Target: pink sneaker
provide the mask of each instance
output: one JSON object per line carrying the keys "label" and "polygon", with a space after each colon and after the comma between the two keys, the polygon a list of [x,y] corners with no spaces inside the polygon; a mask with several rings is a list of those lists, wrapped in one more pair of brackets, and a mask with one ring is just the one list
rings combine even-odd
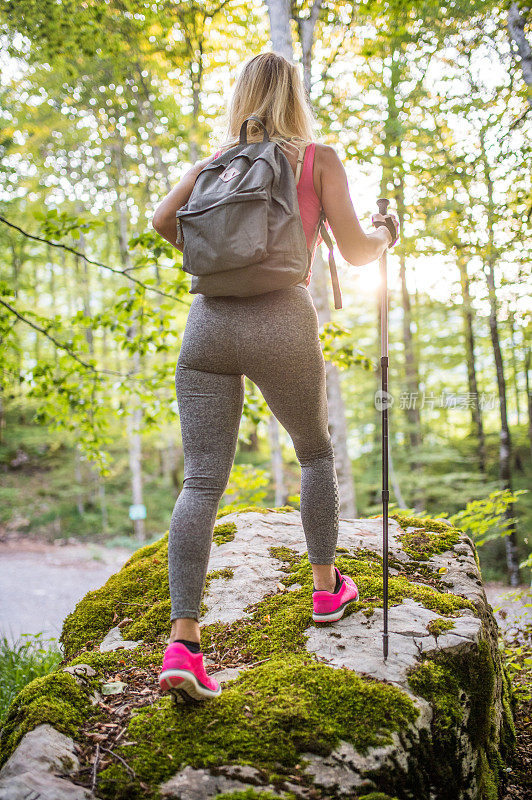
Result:
{"label": "pink sneaker", "polygon": [[159,675],[159,685],[162,692],[175,689],[182,690],[196,700],[200,700],[205,698],[219,696],[222,690],[220,684],[214,679],[209,677],[205,670],[203,662],[203,652],[193,653],[183,644],[179,642],[173,642],[167,648],[164,655],[162,669]]}
{"label": "pink sneaker", "polygon": [[340,586],[337,592],[329,592],[325,590],[313,591],[313,613],[312,617],[314,621],[323,622],[331,622],[339,620],[343,615],[348,604],[359,599],[359,594],[357,586],[349,576],[341,574],[336,566],[335,570],[338,575],[341,582]]}

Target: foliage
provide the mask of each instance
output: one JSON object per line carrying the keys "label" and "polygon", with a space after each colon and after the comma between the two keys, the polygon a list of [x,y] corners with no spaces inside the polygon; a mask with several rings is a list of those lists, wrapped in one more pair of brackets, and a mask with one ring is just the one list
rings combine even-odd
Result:
{"label": "foliage", "polygon": [[325,359],[341,369],[346,369],[355,365],[360,365],[365,371],[374,371],[376,367],[373,361],[362,352],[354,347],[351,332],[345,327],[336,322],[328,322],[324,324],[320,333],[320,338]]}
{"label": "foliage", "polygon": [[229,507],[233,510],[238,510],[242,507],[253,505],[261,506],[268,493],[268,489],[270,481],[270,476],[267,470],[254,467],[249,464],[234,464],[232,468],[224,495],[224,500],[222,506],[224,510]]}
{"label": "foliage", "polygon": [[527,490],[517,490],[513,492],[506,490],[498,490],[490,493],[486,498],[471,501],[467,504],[466,508],[450,517],[450,521],[457,526],[469,532],[478,547],[497,538],[508,535],[508,528],[515,519],[509,519],[506,515],[508,507],[516,502],[520,495],[525,494]]}
{"label": "foliage", "polygon": [[8,707],[18,693],[29,683],[36,678],[47,675],[55,670],[63,657],[55,638],[45,639],[42,633],[36,634],[22,634],[17,641],[11,642],[4,633],[0,639],[0,674],[2,678],[0,682],[0,724],[4,720]]}

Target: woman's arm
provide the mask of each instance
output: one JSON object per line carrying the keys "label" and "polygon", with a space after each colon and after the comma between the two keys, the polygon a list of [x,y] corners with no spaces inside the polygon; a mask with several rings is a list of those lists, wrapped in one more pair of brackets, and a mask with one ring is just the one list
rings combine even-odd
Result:
{"label": "woman's arm", "polygon": [[[320,145],[319,163],[320,167],[321,200],[323,208],[341,254],[346,261],[355,266],[361,266],[377,259],[391,242],[391,233],[386,227],[382,226],[367,234],[362,229],[352,203],[349,192],[346,172],[334,148],[327,145]],[[379,219],[379,215],[374,215],[374,219]]]}
{"label": "woman's arm", "polygon": [[177,245],[177,235],[176,212],[186,204],[190,196],[196,180],[201,170],[216,156],[211,156],[201,161],[195,163],[184,175],[180,181],[161,202],[155,210],[152,221],[152,226],[158,233],[175,247],[182,252],[182,248]]}

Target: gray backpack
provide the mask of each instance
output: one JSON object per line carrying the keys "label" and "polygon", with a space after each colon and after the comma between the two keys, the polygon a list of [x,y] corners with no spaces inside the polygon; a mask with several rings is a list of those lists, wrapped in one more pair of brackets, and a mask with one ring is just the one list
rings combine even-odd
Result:
{"label": "gray backpack", "polygon": [[[272,142],[261,120],[251,115],[241,125],[239,143],[206,165],[199,173],[188,201],[176,214],[177,228],[177,242],[183,249],[182,269],[192,276],[190,293],[201,293],[208,296],[243,296],[256,295],[297,284],[307,278],[311,265],[311,256],[319,230],[329,249],[329,263],[336,309],[342,306],[332,242],[325,226],[325,213],[321,210],[312,248],[308,249],[299,209],[295,177],[289,162],[276,141]],[[257,120],[264,130],[263,141],[247,143],[247,123],[249,119]]]}

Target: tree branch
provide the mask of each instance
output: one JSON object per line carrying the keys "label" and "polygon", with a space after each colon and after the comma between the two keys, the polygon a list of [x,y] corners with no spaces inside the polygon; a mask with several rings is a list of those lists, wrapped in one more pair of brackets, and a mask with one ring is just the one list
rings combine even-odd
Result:
{"label": "tree branch", "polygon": [[7,302],[0,298],[0,303],[10,312],[23,322],[52,341],[57,348],[65,351],[76,361],[89,370],[97,374],[103,374],[136,380],[144,381],[144,379],[136,378],[130,373],[125,374],[112,370],[100,370],[82,359],[70,348],[66,345],[62,343],[43,328],[26,317]]}
{"label": "tree branch", "polygon": [[87,263],[110,271],[123,277],[149,291],[154,292],[159,295],[188,305],[185,300],[148,285],[128,274],[125,270],[121,270],[91,259],[82,252],[75,249],[65,244],[31,234],[0,215],[0,222],[17,231],[27,238],[36,241],[47,244],[50,246],[62,249],[82,259]]}

